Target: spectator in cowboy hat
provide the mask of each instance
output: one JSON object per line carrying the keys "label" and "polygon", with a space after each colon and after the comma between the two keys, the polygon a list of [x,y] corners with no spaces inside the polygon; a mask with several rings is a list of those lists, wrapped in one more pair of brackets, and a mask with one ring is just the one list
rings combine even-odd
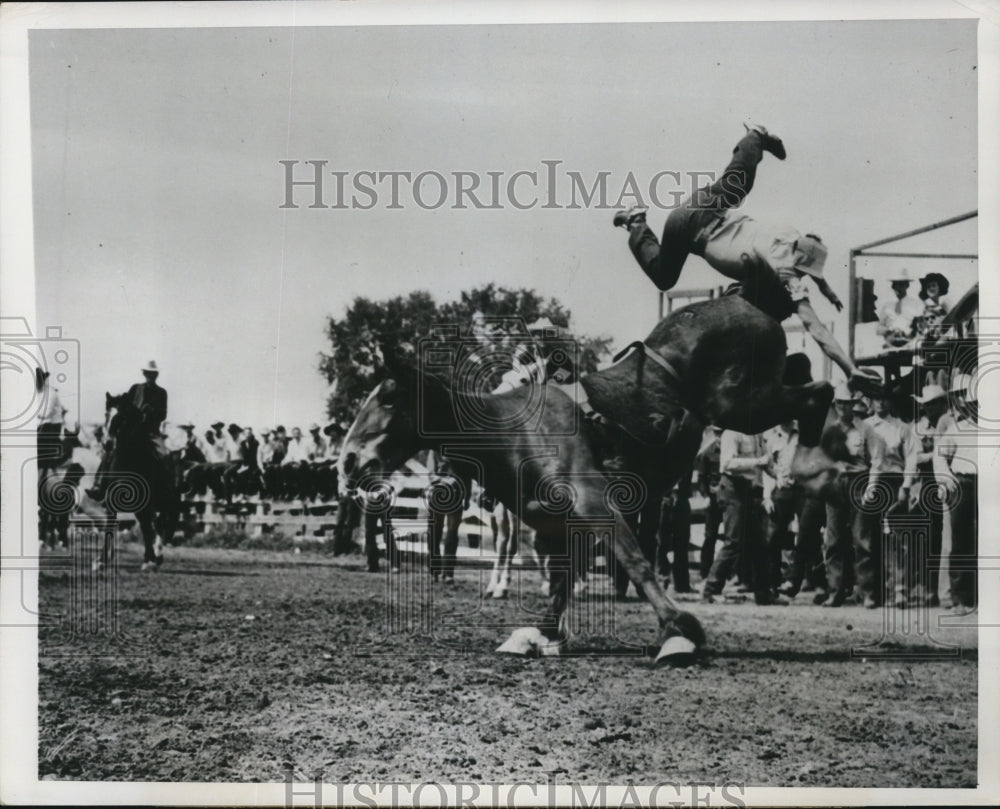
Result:
{"label": "spectator in cowboy hat", "polygon": [[[231,459],[230,452],[225,434],[223,431],[225,424],[221,421],[217,421],[211,425],[212,429],[206,436],[207,443],[206,450],[206,457],[209,462],[216,463],[228,463]],[[207,438],[210,434],[211,438]]]}
{"label": "spectator in cowboy hat", "polygon": [[342,423],[332,422],[323,428],[323,432],[328,438],[328,444],[326,458],[334,461],[338,460],[341,447],[348,428],[348,426]]}
{"label": "spectator in cowboy hat", "polygon": [[[921,487],[936,485],[933,463],[938,438],[954,421],[948,414],[948,394],[939,384],[930,384],[923,387],[921,395],[913,397],[919,405],[922,414],[915,427],[920,446],[917,456],[918,479]],[[943,536],[943,514],[940,508],[928,507],[924,505],[925,498],[918,498],[917,503],[924,511],[929,523],[926,546],[916,545],[916,558],[918,581],[910,600],[913,605],[935,607],[940,604],[938,583]]]}
{"label": "spectator in cowboy hat", "polygon": [[882,478],[884,495],[879,501],[882,505],[879,522],[886,550],[883,556],[889,567],[886,571],[887,578],[891,573],[894,606],[905,609],[913,584],[911,571],[915,546],[906,525],[906,518],[912,505],[917,473],[917,456],[920,446],[912,425],[901,420],[893,411],[892,397],[887,392],[874,400],[875,414],[868,419],[868,423],[884,442],[886,447]]}
{"label": "spectator in cowboy hat", "polygon": [[190,422],[185,422],[177,425],[185,434],[184,445],[181,450],[185,461],[202,462],[206,461],[205,450],[205,446],[201,439],[194,433],[195,425]]}
{"label": "spectator in cowboy hat", "polygon": [[878,574],[877,519],[872,516],[870,504],[875,501],[884,462],[885,444],[870,425],[856,416],[854,408],[857,397],[846,384],[839,384],[835,390],[834,400],[838,418],[834,428],[843,436],[838,460],[843,463],[843,472],[835,481],[836,489],[826,502],[827,520],[824,548],[829,594],[822,605],[830,607],[840,607],[848,597],[849,565],[853,545],[853,573],[857,595],[866,608],[876,608],[882,594]]}
{"label": "spectator in cowboy hat", "polygon": [[240,426],[234,423],[230,423],[226,430],[228,435],[227,446],[230,461],[240,461],[240,452],[239,447],[243,430]]}
{"label": "spectator in cowboy hat", "polygon": [[899,347],[905,345],[913,336],[915,319],[924,315],[924,306],[920,301],[909,296],[908,292],[913,280],[908,271],[904,267],[889,279],[896,300],[885,303],[881,308],[876,332],[884,338],[886,347]]}
{"label": "spectator in cowboy hat", "polygon": [[[956,613],[964,614],[975,609],[977,600],[978,496],[978,472],[979,460],[976,436],[978,428],[978,411],[974,390],[968,390],[963,406],[952,421],[939,435],[932,461],[937,483],[944,491],[951,531],[951,549],[948,566],[950,606]],[[969,386],[969,376],[957,373],[952,388],[961,385]]]}
{"label": "spectator in cowboy hat", "polygon": [[321,427],[316,423],[312,423],[309,429],[310,437],[307,448],[307,456],[310,461],[317,461],[321,460],[326,456],[328,448],[328,443],[321,433]]}

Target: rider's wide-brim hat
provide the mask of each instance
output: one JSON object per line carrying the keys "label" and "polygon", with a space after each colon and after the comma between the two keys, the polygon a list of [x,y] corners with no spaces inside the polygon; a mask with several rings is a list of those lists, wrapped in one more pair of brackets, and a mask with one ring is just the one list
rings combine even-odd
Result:
{"label": "rider's wide-brim hat", "polygon": [[933,384],[924,386],[921,395],[914,397],[917,402],[922,404],[944,398],[948,395],[940,385]]}
{"label": "rider's wide-brim hat", "polygon": [[219,421],[212,423],[210,426],[214,429],[218,430],[224,427],[226,423]]}
{"label": "rider's wide-brim hat", "polygon": [[891,276],[888,279],[890,283],[909,283],[914,280],[906,268],[902,268]]}
{"label": "rider's wide-brim hat", "polygon": [[183,422],[177,426],[182,429],[190,430],[194,429],[195,425],[190,422]]}
{"label": "rider's wide-brim hat", "polygon": [[151,359],[141,370],[142,373],[154,373],[158,374],[159,370],[155,361]]}
{"label": "rider's wide-brim hat", "polygon": [[823,272],[828,253],[826,246],[814,236],[808,234],[797,239],[795,245],[795,268],[818,279],[823,278]]}

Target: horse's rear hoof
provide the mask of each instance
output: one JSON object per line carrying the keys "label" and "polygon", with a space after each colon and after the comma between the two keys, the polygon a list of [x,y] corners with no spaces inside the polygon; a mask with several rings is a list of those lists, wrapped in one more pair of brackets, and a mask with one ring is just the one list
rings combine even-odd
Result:
{"label": "horse's rear hoof", "polygon": [[155,572],[158,568],[156,562],[148,561],[144,561],[139,569],[143,572]]}
{"label": "horse's rear hoof", "polygon": [[694,642],[683,636],[672,636],[664,642],[655,660],[655,666],[668,665],[675,667],[684,667],[692,665],[695,661],[697,647]]}
{"label": "horse's rear hoof", "polygon": [[563,642],[556,640],[549,639],[537,627],[523,627],[514,631],[508,639],[496,649],[496,653],[524,656],[533,656],[556,657],[561,656]]}
{"label": "horse's rear hoof", "polygon": [[536,651],[545,639],[538,627],[523,627],[513,631],[507,640],[496,649],[496,653],[523,656],[529,655]]}

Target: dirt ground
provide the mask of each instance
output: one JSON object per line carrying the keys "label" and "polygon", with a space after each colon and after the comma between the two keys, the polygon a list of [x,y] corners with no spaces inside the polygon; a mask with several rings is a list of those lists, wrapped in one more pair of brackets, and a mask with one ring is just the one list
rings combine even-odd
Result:
{"label": "dirt ground", "polygon": [[40,606],[53,617],[40,631],[39,694],[39,777],[91,780],[281,781],[286,768],[330,781],[546,781],[554,771],[561,782],[734,781],[766,786],[973,787],[977,780],[977,637],[974,629],[939,625],[944,614],[819,608],[802,594],[788,607],[759,607],[749,603],[689,604],[708,632],[708,647],[697,666],[682,670],[654,668],[648,655],[657,635],[652,610],[635,598],[615,605],[605,576],[592,577],[589,595],[576,606],[575,657],[521,660],[493,653],[512,627],[528,624],[544,604],[536,571],[522,571],[519,591],[503,602],[479,597],[487,572],[460,568],[456,586],[435,585],[413,564],[395,576],[363,572],[361,557],[334,559],[317,555],[173,548],[160,573],[139,572],[139,546],[128,544],[120,557],[118,576],[95,577],[56,558],[45,559],[40,577]]}

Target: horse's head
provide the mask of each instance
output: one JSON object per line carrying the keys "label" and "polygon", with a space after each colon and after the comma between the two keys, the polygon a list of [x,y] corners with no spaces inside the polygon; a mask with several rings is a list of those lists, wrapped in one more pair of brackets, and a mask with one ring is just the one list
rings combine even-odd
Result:
{"label": "horse's head", "polygon": [[129,438],[138,427],[140,420],[140,414],[125,394],[114,396],[106,392],[105,397],[105,412],[104,433],[107,438],[117,440],[123,437]]}
{"label": "horse's head", "polygon": [[344,438],[338,462],[338,485],[341,495],[357,487],[364,479],[386,475],[398,469],[425,444],[421,440],[421,414],[432,408],[450,408],[445,386],[429,374],[422,374],[416,367],[400,362],[392,362],[387,356],[388,376],[367,397]]}

